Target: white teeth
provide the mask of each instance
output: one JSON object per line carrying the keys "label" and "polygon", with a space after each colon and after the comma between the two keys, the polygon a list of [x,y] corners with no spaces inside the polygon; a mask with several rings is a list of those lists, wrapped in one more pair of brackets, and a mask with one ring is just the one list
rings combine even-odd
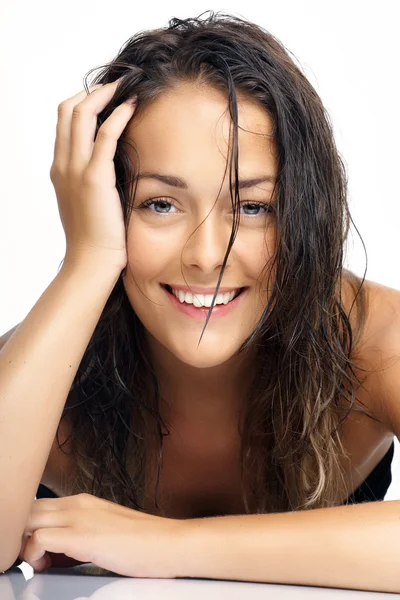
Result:
{"label": "white teeth", "polygon": [[[186,302],[184,303],[192,304],[196,307],[211,307],[213,296],[212,294],[202,295],[204,294],[193,294],[189,292],[185,292],[171,288],[174,295],[178,298],[181,303]],[[237,295],[237,290],[233,290],[233,291],[222,294],[217,294],[215,304],[227,304]]]}

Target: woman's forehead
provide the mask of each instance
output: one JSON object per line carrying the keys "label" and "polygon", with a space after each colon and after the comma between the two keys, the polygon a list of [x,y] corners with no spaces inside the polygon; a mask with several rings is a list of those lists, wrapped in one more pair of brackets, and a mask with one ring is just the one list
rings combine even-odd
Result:
{"label": "woman's forehead", "polygon": [[[203,168],[209,169],[211,164],[225,164],[233,143],[233,124],[227,105],[227,100],[216,90],[187,86],[174,89],[162,94],[143,111],[137,121],[133,118],[123,136],[133,143],[140,158],[140,169],[182,172],[182,161],[194,162],[197,170]],[[272,138],[272,121],[266,111],[255,103],[240,97],[238,101],[238,131],[239,163],[243,167],[248,164],[254,165],[255,170],[266,169],[274,172],[276,166],[274,156],[274,146]],[[130,155],[134,161],[134,151]]]}

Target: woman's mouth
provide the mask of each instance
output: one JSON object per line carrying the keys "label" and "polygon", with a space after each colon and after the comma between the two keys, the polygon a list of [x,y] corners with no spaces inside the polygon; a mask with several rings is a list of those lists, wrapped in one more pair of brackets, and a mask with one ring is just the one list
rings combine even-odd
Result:
{"label": "woman's mouth", "polygon": [[[172,288],[167,284],[161,284],[162,289],[163,288],[174,307],[184,314],[193,318],[205,320],[210,307],[206,306],[195,306],[192,302],[181,301],[173,292]],[[247,287],[243,287],[238,289],[230,300],[226,303],[214,304],[211,315],[211,319],[228,315],[239,305],[247,290]],[[189,300],[193,301],[193,296],[189,295]],[[195,294],[195,296],[201,297],[203,295]]]}

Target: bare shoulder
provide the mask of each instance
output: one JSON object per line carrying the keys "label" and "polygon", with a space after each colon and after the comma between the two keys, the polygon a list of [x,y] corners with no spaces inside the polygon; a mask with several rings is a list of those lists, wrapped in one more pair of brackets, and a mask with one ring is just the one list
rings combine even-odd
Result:
{"label": "bare shoulder", "polygon": [[361,360],[361,365],[369,371],[366,380],[367,387],[374,411],[384,417],[390,432],[399,436],[400,430],[400,290],[366,279],[363,284],[365,288],[365,320],[357,350],[357,355]]}
{"label": "bare shoulder", "polygon": [[386,415],[391,431],[399,440],[400,436],[400,290],[376,284],[376,289],[374,294],[373,321],[375,327],[374,336],[369,343],[375,354],[376,358],[375,362],[377,371],[374,375],[373,382],[375,399],[382,411]]}

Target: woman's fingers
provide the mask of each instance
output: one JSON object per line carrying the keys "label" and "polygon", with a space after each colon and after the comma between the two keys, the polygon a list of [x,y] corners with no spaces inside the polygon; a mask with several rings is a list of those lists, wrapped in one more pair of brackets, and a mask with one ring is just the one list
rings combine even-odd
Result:
{"label": "woman's fingers", "polygon": [[[56,168],[60,171],[65,172],[70,158],[72,139],[71,125],[72,125],[74,107],[78,105],[83,101],[92,97],[97,91],[108,87],[101,84],[97,84],[89,87],[89,94],[84,90],[65,100],[58,105],[58,119],[56,129],[56,137],[54,147],[54,156],[52,168]],[[116,81],[111,84],[106,84],[109,86],[114,84],[115,88]],[[94,138],[94,131],[92,138]]]}
{"label": "woman's fingers", "polygon": [[[66,113],[70,110],[67,105],[73,106],[83,100],[87,95],[86,90],[83,90],[62,102],[58,106],[58,118],[56,128],[56,136],[54,146],[54,152],[53,165],[58,166],[64,171],[69,159],[71,139],[71,126],[70,121],[66,117]],[[89,93],[102,86],[98,83],[97,85],[89,87]]]}
{"label": "woman's fingers", "polygon": [[[71,138],[70,167],[73,172],[77,172],[87,165],[92,155],[98,114],[108,105],[115,93],[119,80],[116,80],[97,89],[91,94],[73,106],[71,111],[71,105],[66,115],[70,122]],[[111,114],[107,121],[113,116]]]}
{"label": "woman's fingers", "polygon": [[24,551],[24,560],[36,570],[41,570],[46,567],[47,560],[53,564],[52,554],[64,554],[66,557],[74,559],[78,563],[92,562],[86,556],[87,549],[85,548],[90,545],[87,540],[87,532],[83,531],[76,532],[72,527],[56,527],[49,529],[44,529],[36,530],[29,539]]}
{"label": "woman's fingers", "polygon": [[96,137],[92,150],[92,154],[87,171],[90,172],[93,170],[97,172],[104,169],[111,169],[113,166],[113,160],[116,150],[118,141],[129,120],[133,115],[133,106],[131,102],[124,102],[116,107],[113,112],[101,126]]}

